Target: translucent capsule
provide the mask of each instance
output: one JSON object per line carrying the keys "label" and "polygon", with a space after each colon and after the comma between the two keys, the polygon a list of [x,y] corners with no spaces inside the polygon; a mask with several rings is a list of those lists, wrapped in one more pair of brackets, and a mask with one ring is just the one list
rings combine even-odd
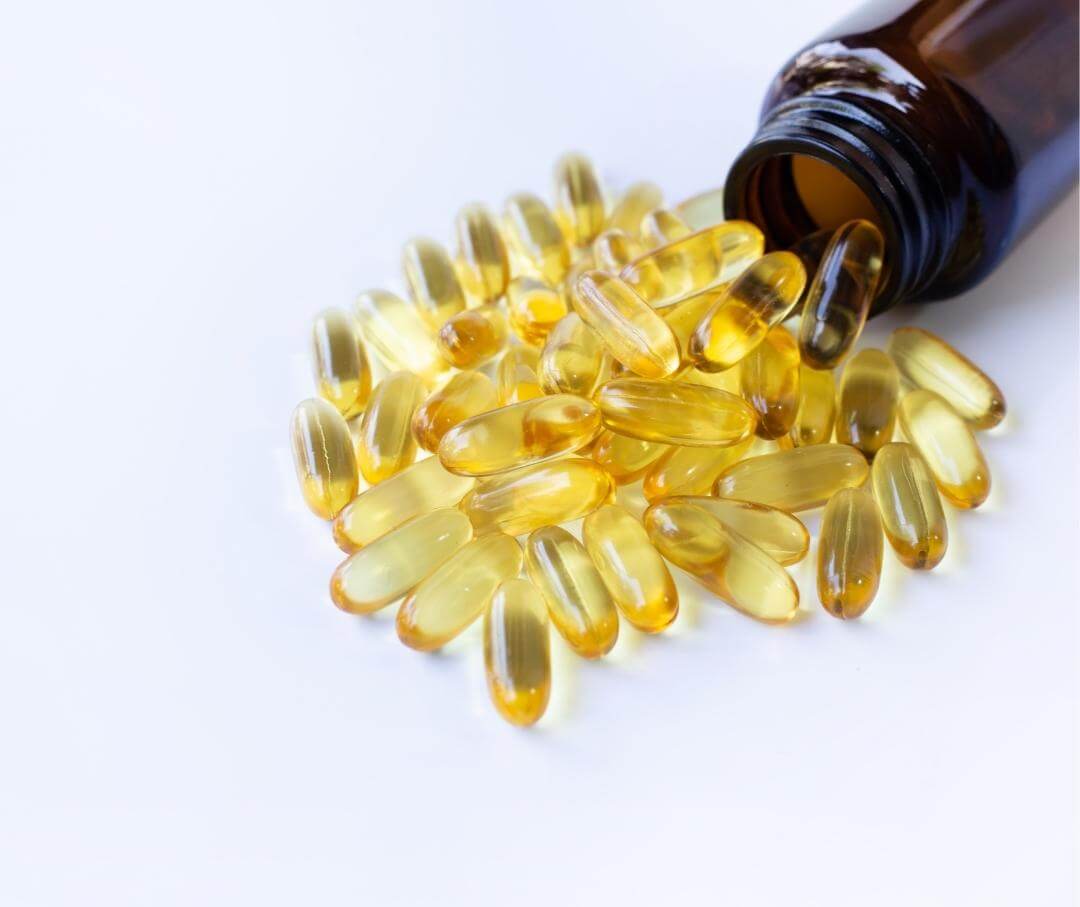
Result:
{"label": "translucent capsule", "polygon": [[480,532],[496,528],[510,535],[520,535],[541,527],[572,521],[613,500],[615,486],[606,472],[592,460],[568,458],[535,465],[479,481],[474,489],[466,496],[461,505]]}
{"label": "translucent capsule", "polygon": [[351,435],[347,424],[339,412],[325,400],[312,398],[302,401],[293,411],[290,427],[291,444],[297,477],[304,500],[313,513],[324,519],[333,519],[356,494],[358,486],[357,464]]}
{"label": "translucent capsule", "polygon": [[456,219],[455,226],[457,242],[457,269],[460,281],[468,294],[479,303],[489,303],[503,295],[510,280],[510,269],[508,252],[497,224],[490,211],[483,204],[470,204],[461,209]]}
{"label": "translucent capsule", "polygon": [[354,305],[354,313],[362,338],[389,371],[404,370],[413,372],[429,384],[441,383],[449,373],[449,366],[441,355],[431,334],[415,308],[393,293],[381,290],[369,290],[360,294]]}
{"label": "translucent capsule", "polygon": [[715,482],[714,492],[717,496],[761,503],[791,512],[814,508],[823,504],[841,488],[862,486],[870,470],[863,455],[855,448],[842,444],[822,444],[751,457],[728,467]]}
{"label": "translucent capsule", "polygon": [[360,614],[371,613],[408,593],[472,538],[472,527],[467,517],[458,510],[441,509],[418,517],[398,527],[349,556],[334,572],[330,586],[331,598],[338,607],[347,612]]}
{"label": "translucent capsule", "polygon": [[737,396],[706,386],[639,378],[623,378],[606,383],[595,396],[606,427],[623,435],[661,443],[701,447],[724,447],[738,443],[753,435],[756,419],[753,409]]}
{"label": "translucent capsule", "polygon": [[980,448],[969,426],[945,400],[934,392],[920,389],[909,392],[902,399],[899,410],[901,425],[906,436],[919,452],[926,463],[941,493],[956,506],[964,509],[977,507],[986,500],[990,489],[990,473]]}
{"label": "translucent capsule", "polygon": [[808,288],[800,322],[799,345],[803,360],[813,369],[834,369],[846,355],[861,332],[876,294],[882,267],[884,240],[877,227],[865,220],[853,220],[843,225],[834,233]]}
{"label": "translucent capsule", "polygon": [[801,364],[799,376],[799,400],[794,422],[787,435],[778,439],[779,446],[784,449],[827,443],[832,439],[836,409],[836,391],[834,375],[831,370],[815,370]]}
{"label": "translucent capsule", "polygon": [[506,203],[503,216],[503,225],[509,245],[533,274],[552,286],[557,286],[566,274],[571,262],[570,248],[566,238],[547,205],[538,196],[523,193],[512,196]]}
{"label": "translucent capsule", "polygon": [[805,236],[787,250],[798,256],[803,263],[808,275],[815,275],[826,250],[831,242],[835,231],[826,229],[821,229]]}
{"label": "translucent capsule", "polygon": [[912,386],[935,392],[945,400],[975,429],[986,429],[998,424],[1004,417],[1006,410],[1005,399],[1000,389],[987,375],[960,353],[936,335],[919,328],[905,327],[896,329],[889,339],[886,348],[896,365],[902,378]]}
{"label": "translucent capsule", "polygon": [[661,206],[663,202],[662,190],[652,182],[636,182],[628,187],[618,199],[608,219],[608,227],[622,232],[635,239],[639,236],[643,219],[650,211]]}
{"label": "translucent capsule", "polygon": [[646,510],[644,520],[649,537],[665,558],[688,572],[727,603],[750,616],[769,623],[785,623],[794,617],[798,609],[799,597],[798,588],[784,568],[757,546],[697,505],[677,499],[657,502]]}
{"label": "translucent capsule", "polygon": [[941,561],[947,548],[948,532],[939,493],[928,468],[916,449],[910,444],[893,442],[885,445],[876,454],[871,471],[871,480],[886,536],[897,555],[906,566],[915,569],[932,569]]}
{"label": "translucent capsule", "polygon": [[437,342],[439,350],[446,361],[460,369],[469,369],[477,367],[495,356],[505,347],[507,338],[507,323],[505,313],[494,303],[461,312],[448,319],[438,333]]}
{"label": "translucent capsule", "polygon": [[724,200],[724,187],[719,187],[695,195],[677,204],[674,209],[692,229],[699,230],[725,221]]}
{"label": "translucent capsule", "polygon": [[659,632],[672,623],[678,614],[678,593],[668,568],[650,540],[642,524],[625,509],[616,505],[606,505],[588,515],[583,524],[583,538],[586,549],[620,613],[636,628],[649,633]]}
{"label": "translucent capsule", "polygon": [[753,435],[729,447],[672,447],[652,465],[644,476],[643,493],[647,500],[651,502],[673,495],[704,495],[710,493],[716,480],[725,469],[745,456],[753,442]]}
{"label": "translucent capsule", "polygon": [[757,436],[767,439],[776,439],[788,433],[794,423],[798,409],[800,372],[799,349],[794,337],[784,328],[778,325],[769,331],[762,342],[741,362],[739,367],[742,396],[758,413]]}
{"label": "translucent capsule", "polygon": [[577,153],[569,153],[560,158],[555,167],[554,178],[555,215],[568,239],[575,245],[583,246],[588,244],[604,229],[605,209],[601,187],[589,158]]}
{"label": "translucent capsule", "polygon": [[777,508],[751,502],[705,496],[675,496],[666,500],[691,503],[707,511],[727,526],[755,544],[781,565],[790,565],[801,561],[809,551],[810,536],[804,524],[795,516]]}
{"label": "translucent capsule", "polygon": [[599,436],[592,450],[592,458],[605,469],[617,485],[629,484],[642,477],[652,464],[670,448],[663,444],[620,435],[605,429]]}
{"label": "translucent capsule", "polygon": [[458,372],[440,389],[431,394],[415,411],[412,422],[413,435],[421,448],[434,452],[445,434],[452,428],[469,418],[496,408],[499,404],[495,385],[484,373],[474,372]]}
{"label": "translucent capsule", "polygon": [[611,596],[582,544],[566,530],[557,526],[547,526],[536,530],[530,534],[525,547],[525,562],[529,577],[541,593],[555,627],[577,654],[587,658],[599,658],[611,650],[618,636],[618,616]]}
{"label": "translucent capsule", "polygon": [[360,429],[356,445],[356,458],[363,476],[368,483],[374,485],[401,471],[415,460],[418,445],[412,433],[412,422],[415,411],[422,403],[426,394],[426,388],[417,376],[406,370],[388,374],[375,388],[360,422]]}
{"label": "translucent capsule", "polygon": [[599,412],[593,402],[579,396],[562,394],[541,397],[498,408],[466,420],[446,433],[439,446],[438,455],[445,468],[459,474],[485,476],[548,460],[581,449],[593,441],[601,429]]}
{"label": "translucent capsule", "polygon": [[500,360],[496,373],[496,380],[499,405],[506,405],[532,399],[543,394],[537,374],[539,356],[536,350],[530,347],[517,346],[507,350]]}
{"label": "translucent capsule", "polygon": [[694,232],[677,213],[669,209],[659,207],[647,213],[642,221],[640,230],[643,243],[650,248],[656,248],[676,241]]}
{"label": "translucent capsule", "polygon": [[[725,284],[708,290],[693,294],[684,300],[678,301],[660,310],[660,313],[676,338],[680,353],[680,368],[692,368],[692,361],[689,355],[689,344],[691,336],[719,298],[726,293],[729,285]],[[736,381],[735,392],[739,389]]]}
{"label": "translucent capsule", "polygon": [[421,316],[433,330],[437,329],[450,317],[465,309],[465,296],[450,258],[443,246],[431,239],[421,237],[410,240],[404,247],[402,258],[403,274],[412,299]]}
{"label": "translucent capsule", "polygon": [[817,587],[820,601],[829,613],[841,619],[857,618],[865,612],[875,597],[878,589],[883,559],[883,539],[881,519],[873,497],[865,491],[855,488],[847,488],[839,491],[827,502],[822,519],[818,553]]}
{"label": "translucent capsule", "polygon": [[600,234],[593,243],[593,253],[595,264],[599,268],[613,273],[617,273],[630,262],[644,253],[645,249],[636,238],[627,233],[617,229],[609,228]]}
{"label": "translucent capsule", "polygon": [[347,554],[362,548],[413,518],[439,509],[456,507],[475,484],[475,478],[451,474],[443,468],[437,457],[432,457],[416,463],[378,484],[367,489],[354,498],[337,516],[333,525],[334,540]]}
{"label": "translucent capsule", "polygon": [[572,393],[591,398],[607,368],[608,358],[603,343],[594,331],[584,323],[576,313],[571,312],[561,320],[550,333],[540,355],[538,372],[541,386],[546,393]]}
{"label": "translucent capsule", "polygon": [[371,369],[354,320],[350,315],[338,309],[326,309],[318,314],[313,322],[312,337],[313,364],[318,395],[331,404],[347,419],[362,412],[371,390]]}
{"label": "translucent capsule", "polygon": [[756,260],[732,283],[728,291],[705,317],[692,336],[689,345],[690,355],[696,366],[705,371],[721,371],[739,362],[760,343],[771,328],[783,321],[801,295],[807,275],[800,260],[790,252],[772,252]]}
{"label": "translucent capsule", "polygon": [[661,378],[669,376],[679,367],[680,355],[675,336],[660,315],[620,278],[594,269],[585,273],[578,281],[574,302],[576,312],[588,326],[595,330],[612,356],[633,372],[648,378]]}
{"label": "translucent capsule", "polygon": [[403,602],[396,616],[397,635],[406,646],[421,651],[433,651],[451,641],[483,614],[500,584],[517,576],[523,565],[522,549],[515,539],[501,533],[489,533],[473,540],[458,550],[414,589]]}
{"label": "translucent capsule", "polygon": [[491,699],[500,715],[511,724],[522,726],[534,724],[545,712],[550,696],[551,683],[550,638],[547,610],[539,591],[525,579],[510,579],[499,587],[484,617],[484,654],[487,683]]}
{"label": "translucent capsule", "polygon": [[542,345],[557,322],[567,314],[567,301],[562,293],[542,281],[529,277],[518,277],[511,281],[506,292],[507,314],[511,329],[523,343],[538,346]]}
{"label": "translucent capsule", "polygon": [[899,395],[899,375],[891,359],[881,350],[868,348],[859,351],[844,367],[840,382],[838,410],[836,420],[836,435],[839,442],[853,445],[871,459],[880,447],[892,440],[897,414],[897,403]]}

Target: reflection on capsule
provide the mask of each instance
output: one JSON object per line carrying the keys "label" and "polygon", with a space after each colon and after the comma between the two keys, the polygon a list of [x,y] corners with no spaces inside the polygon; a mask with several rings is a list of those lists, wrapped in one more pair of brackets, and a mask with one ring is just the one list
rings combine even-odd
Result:
{"label": "reflection on capsule", "polygon": [[568,239],[575,245],[586,246],[604,229],[605,215],[604,201],[599,181],[589,159],[578,153],[568,153],[556,162],[554,178],[555,216]]}
{"label": "reflection on capsule", "polygon": [[809,549],[810,537],[806,528],[798,518],[783,510],[752,502],[706,496],[675,496],[667,500],[691,503],[709,512],[727,526],[752,542],[779,563],[786,566],[802,561]]}
{"label": "reflection on capsule", "polygon": [[374,485],[401,471],[415,460],[417,444],[412,432],[412,419],[417,408],[423,402],[426,392],[424,385],[416,375],[405,370],[388,374],[375,388],[360,422],[360,429],[356,442],[356,458],[363,477],[370,484]]}
{"label": "reflection on capsule", "polygon": [[671,447],[650,467],[643,480],[643,493],[649,503],[673,495],[706,495],[710,493],[716,480],[725,469],[743,458],[753,443],[754,437],[750,436],[741,442],[727,447]]}
{"label": "reflection on capsule", "polygon": [[558,322],[549,335],[540,356],[538,374],[542,388],[547,393],[571,393],[586,397],[591,397],[608,367],[608,358],[603,344],[595,332],[583,322],[576,313],[571,312]]}
{"label": "reflection on capsule", "polygon": [[831,370],[815,370],[801,364],[799,376],[799,399],[795,419],[787,435],[778,439],[779,446],[784,449],[827,443],[831,440],[835,421],[836,393],[834,374]]}
{"label": "reflection on capsule", "polygon": [[381,290],[368,290],[358,296],[354,305],[354,313],[362,338],[387,369],[411,371],[430,384],[440,383],[449,372],[449,366],[442,357],[431,334],[415,308],[393,293]]}
{"label": "reflection on capsule", "polygon": [[557,286],[565,277],[571,261],[570,249],[565,236],[545,202],[533,194],[523,193],[512,196],[507,202],[504,209],[503,222],[508,243],[521,261],[525,263],[532,274],[552,286]]}
{"label": "reflection on capsule", "polygon": [[504,293],[511,277],[508,253],[497,223],[488,208],[481,204],[470,204],[460,210],[455,222],[457,245],[457,268],[460,280],[467,293],[481,304],[494,301]]}
{"label": "reflection on capsule", "polygon": [[523,343],[540,347],[559,320],[567,314],[567,304],[564,295],[543,281],[529,277],[518,277],[510,282],[506,292],[507,314],[511,329]]}
{"label": "reflection on capsule", "polygon": [[350,315],[338,309],[326,309],[315,317],[312,332],[312,348],[317,394],[331,404],[347,419],[362,412],[371,390],[371,369],[355,321]]}
{"label": "reflection on capsule", "polygon": [[742,396],[758,413],[757,435],[765,439],[777,439],[787,434],[795,421],[799,400],[800,363],[797,342],[787,330],[778,325],[769,331],[762,342],[740,363],[739,368]]}
{"label": "reflection on capsule", "polygon": [[606,429],[600,433],[592,450],[592,458],[607,471],[617,485],[629,484],[642,477],[654,462],[670,449],[667,445],[624,436]]}
{"label": "reflection on capsule", "polygon": [[484,660],[489,694],[497,710],[504,719],[515,725],[526,726],[537,722],[545,711],[550,697],[551,681],[550,644],[547,610],[538,590],[525,579],[509,579],[498,588],[484,619]]}
{"label": "reflection on capsule", "polygon": [[791,512],[820,507],[841,488],[862,486],[867,477],[869,470],[866,460],[855,448],[841,444],[820,444],[751,457],[729,466],[715,482],[714,492],[717,496],[761,503]]}
{"label": "reflection on capsule", "polygon": [[871,471],[871,480],[886,536],[900,560],[911,569],[931,569],[939,563],[946,552],[948,536],[947,526],[938,490],[926,464],[911,444],[894,442],[883,446],[875,457]]}
{"label": "reflection on capsule", "polygon": [[845,488],[837,492],[827,503],[822,519],[818,552],[817,589],[822,606],[832,615],[844,619],[857,618],[865,612],[875,597],[879,586],[883,557],[883,538],[881,520],[873,497],[861,488]]}
{"label": "reflection on capsule", "polygon": [[640,235],[642,221],[646,214],[663,203],[663,194],[659,187],[650,182],[637,182],[628,187],[617,201],[608,219],[608,227],[619,231],[635,239]]}
{"label": "reflection on capsule", "polygon": [[837,441],[855,446],[871,459],[880,447],[892,440],[897,414],[897,405],[899,394],[899,375],[891,359],[882,350],[867,348],[859,351],[847,363],[841,376],[836,424]]}
{"label": "reflection on capsule", "polygon": [[447,319],[465,308],[465,299],[463,291],[449,256],[440,244],[430,239],[421,237],[410,240],[404,248],[402,258],[403,273],[411,298],[420,314],[432,329],[437,330]]}
{"label": "reflection on capsule", "polygon": [[507,337],[506,314],[494,304],[479,307],[461,312],[449,318],[439,331],[437,341],[439,350],[447,362],[460,369],[470,369],[482,364],[495,356],[504,348]]}
{"label": "reflection on capsule", "polygon": [[415,411],[412,423],[413,434],[421,448],[434,452],[445,433],[468,418],[495,408],[498,404],[496,389],[492,381],[480,371],[458,372],[441,388],[430,395]]}
{"label": "reflection on capsule", "polygon": [[332,405],[321,399],[309,399],[301,402],[293,412],[290,427],[291,446],[297,478],[306,504],[313,513],[324,519],[333,519],[356,494],[358,486],[357,465],[351,434],[343,417]]}

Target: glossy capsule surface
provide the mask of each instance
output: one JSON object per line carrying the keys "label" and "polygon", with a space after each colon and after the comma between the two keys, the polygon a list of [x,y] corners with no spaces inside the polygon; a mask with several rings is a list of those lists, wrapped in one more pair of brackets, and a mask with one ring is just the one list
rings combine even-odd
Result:
{"label": "glossy capsule surface", "polygon": [[496,381],[499,405],[505,405],[535,398],[543,394],[537,373],[539,354],[534,348],[523,346],[514,346],[507,350],[500,360],[496,372]]}
{"label": "glossy capsule surface", "polygon": [[645,249],[635,237],[621,230],[613,228],[608,228],[597,237],[593,244],[593,253],[596,267],[616,274],[630,262],[644,253]]}
{"label": "glossy capsule surface", "polygon": [[517,277],[509,283],[506,294],[507,317],[511,329],[523,343],[534,346],[541,346],[560,319],[566,315],[568,310],[565,296],[550,285],[538,279],[530,277]]}
{"label": "glossy capsule surface", "polygon": [[525,547],[525,561],[528,574],[546,602],[550,618],[558,631],[578,655],[588,658],[599,658],[611,650],[618,636],[618,615],[613,601],[600,575],[582,544],[566,530],[558,526],[547,526],[536,530],[530,534]]}
{"label": "glossy capsule surface", "polygon": [[555,287],[563,280],[572,261],[568,242],[547,204],[534,194],[522,193],[510,197],[505,204],[503,215],[503,226],[509,246],[532,275]]}
{"label": "glossy capsule surface", "polygon": [[629,484],[642,477],[652,464],[670,448],[664,444],[623,436],[606,429],[600,433],[592,450],[592,458],[607,471],[617,485]]}
{"label": "glossy capsule surface", "polygon": [[[677,301],[659,311],[675,337],[680,353],[680,368],[692,370],[701,374],[693,365],[689,352],[689,344],[691,336],[719,298],[726,293],[728,285],[719,285],[708,290],[693,294],[684,300]],[[740,391],[737,380],[733,386],[734,393]]]}
{"label": "glossy capsule surface", "polygon": [[930,471],[915,448],[910,444],[893,442],[882,447],[875,457],[871,471],[871,481],[886,536],[901,562],[913,569],[932,569],[942,560],[947,548],[948,537],[947,526],[939,494]]}
{"label": "glossy capsule surface", "polygon": [[465,309],[465,296],[449,255],[441,244],[428,238],[421,237],[410,240],[405,246],[402,255],[402,269],[410,297],[421,316],[432,330],[436,330],[450,317]]}
{"label": "glossy capsule surface", "polygon": [[752,502],[706,496],[676,496],[668,499],[693,504],[707,511],[727,526],[758,546],[781,565],[790,565],[801,561],[809,551],[810,537],[805,526],[797,517],[783,510]]}
{"label": "glossy capsule surface", "polygon": [[489,695],[496,709],[503,718],[514,725],[525,726],[533,724],[543,716],[549,702],[551,686],[550,633],[546,606],[538,590],[528,580],[511,578],[499,587],[484,617],[484,661]]}
{"label": "glossy capsule surface", "polygon": [[643,482],[643,493],[648,501],[653,502],[661,498],[674,495],[706,495],[710,493],[716,480],[725,469],[745,456],[753,442],[753,436],[728,447],[671,447],[646,472]]}
{"label": "glossy capsule surface", "polygon": [[396,630],[399,638],[406,646],[421,651],[433,651],[451,641],[483,614],[500,584],[517,576],[523,565],[522,549],[514,538],[500,533],[489,533],[473,540],[458,550],[414,589],[403,602],[396,615]]}
{"label": "glossy capsule surface", "polygon": [[332,600],[342,610],[356,614],[372,613],[409,592],[472,538],[473,530],[467,517],[457,509],[441,509],[418,517],[400,526],[349,556],[334,572],[330,586]]}
{"label": "glossy capsule surface", "polygon": [[724,187],[719,187],[695,195],[682,201],[675,206],[674,210],[693,230],[699,230],[725,221],[724,196]]}
{"label": "glossy capsule surface", "polygon": [[487,207],[481,204],[469,204],[460,210],[455,221],[456,245],[456,267],[462,286],[469,295],[480,304],[492,302],[504,293],[510,279],[509,254],[495,218]]}
{"label": "glossy capsule surface", "polygon": [[644,521],[649,537],[665,558],[689,573],[728,604],[757,619],[770,623],[784,623],[791,620],[798,610],[799,596],[798,589],[785,569],[760,548],[727,526],[706,510],[683,500],[656,502],[645,511]]}
{"label": "glossy capsule surface", "polygon": [[841,444],[824,444],[807,447],[801,447],[748,458],[728,467],[715,482],[714,492],[717,496],[761,503],[791,512],[814,508],[823,504],[842,488],[862,486],[868,476],[869,468],[863,455],[853,447]]}
{"label": "glossy capsule surface", "polygon": [[839,442],[853,445],[871,459],[881,446],[891,441],[896,423],[899,394],[899,375],[890,357],[879,349],[867,348],[859,351],[845,365],[840,379],[836,425],[836,435]]}
{"label": "glossy capsule surface", "polygon": [[450,368],[438,350],[433,336],[415,308],[395,294],[382,290],[368,290],[358,295],[354,305],[354,314],[362,339],[389,371],[403,370],[412,372],[430,384],[440,383],[449,373]]}
{"label": "glossy capsule surface", "polygon": [[539,359],[538,374],[542,388],[547,393],[571,393],[586,397],[591,397],[608,367],[608,358],[604,345],[595,331],[588,327],[575,312],[571,312],[558,322],[547,338]]}
{"label": "glossy capsule surface", "polygon": [[990,491],[990,473],[980,448],[969,426],[945,400],[934,392],[920,389],[909,392],[902,399],[899,410],[903,431],[925,461],[942,495],[957,507],[968,509],[977,507],[985,501]]}
{"label": "glossy capsule surface", "polygon": [[778,439],[779,446],[784,449],[826,443],[831,440],[835,423],[836,405],[836,388],[834,374],[831,370],[816,370],[800,364],[799,381],[799,399],[794,421],[786,436]]}
{"label": "glossy capsule surface", "polygon": [[608,228],[620,231],[635,239],[639,237],[643,218],[651,211],[663,204],[663,192],[655,183],[642,181],[630,185],[618,198],[609,216],[607,223]]}
{"label": "glossy capsule surface", "polygon": [[470,371],[456,373],[444,386],[431,394],[415,411],[412,422],[413,435],[420,447],[431,452],[436,451],[442,438],[451,428],[474,416],[496,408],[499,404],[495,384],[483,372]]}
{"label": "glossy capsule surface", "polygon": [[567,458],[539,464],[481,480],[460,504],[480,532],[496,528],[510,535],[520,535],[541,527],[571,521],[581,517],[613,499],[615,486],[608,474],[595,462],[580,458]]}
{"label": "glossy capsule surface", "polygon": [[620,613],[636,628],[648,633],[656,633],[670,625],[677,616],[679,600],[677,590],[668,568],[650,540],[642,524],[625,509],[617,505],[607,505],[586,516],[582,530],[585,547]]}
{"label": "glossy capsule surface", "polygon": [[707,386],[640,378],[621,378],[606,383],[595,396],[605,426],[618,433],[639,439],[683,446],[722,447],[739,443],[753,435],[757,418],[752,408],[737,396]]}
{"label": "glossy capsule surface", "polygon": [[883,559],[883,537],[881,520],[873,496],[860,488],[847,488],[839,491],[827,502],[822,519],[818,549],[817,589],[822,606],[833,616],[843,619],[857,618],[864,613],[874,599],[878,590]]}
{"label": "glossy capsule surface", "polygon": [[576,153],[567,153],[557,161],[554,172],[555,216],[570,242],[579,246],[587,245],[603,230],[605,222],[605,207],[601,187],[591,162],[583,155]]}
{"label": "glossy capsule surface", "polygon": [[835,368],[851,349],[863,328],[878,288],[884,252],[884,239],[877,227],[865,220],[855,220],[842,225],[832,236],[807,290],[800,323],[799,346],[803,361],[812,368],[823,369]]}
{"label": "glossy capsule surface", "polygon": [[358,471],[351,433],[342,415],[329,403],[322,399],[313,398],[302,401],[293,412],[290,425],[291,448],[297,477],[304,500],[311,511],[323,519],[332,519],[354,498],[358,487]]}
{"label": "glossy capsule surface", "polygon": [[460,312],[447,320],[437,334],[437,344],[440,352],[447,362],[459,369],[471,369],[483,364],[498,354],[505,347],[507,336],[507,324],[505,312],[494,304],[490,304]]}
{"label": "glossy capsule surface", "polygon": [[897,328],[888,340],[886,349],[896,365],[903,380],[916,388],[933,391],[943,398],[975,429],[988,429],[1001,422],[1006,412],[1006,403],[1002,391],[984,372],[945,341],[928,331],[912,327]]}
{"label": "glossy capsule surface", "polygon": [[763,439],[777,439],[788,433],[795,421],[799,403],[800,364],[798,346],[793,336],[784,328],[778,325],[769,331],[762,342],[739,364],[739,372],[742,397],[753,407],[758,416],[756,434]]}
{"label": "glossy capsule surface", "polygon": [[694,232],[684,220],[673,210],[661,207],[657,207],[646,214],[641,223],[640,231],[642,241],[648,248],[656,248],[676,241]]}
{"label": "glossy capsule surface", "polygon": [[362,475],[368,483],[374,485],[397,473],[414,462],[418,445],[412,431],[412,422],[415,411],[424,401],[426,389],[422,381],[415,375],[405,370],[388,374],[375,388],[360,422],[360,428],[356,443],[356,458]]}
{"label": "glossy capsule surface", "polygon": [[466,475],[485,476],[548,460],[581,449],[593,441],[601,430],[600,416],[596,406],[586,398],[566,394],[545,396],[491,410],[468,419],[446,433],[439,445],[438,456],[444,467],[452,472]]}
{"label": "glossy capsule surface", "polygon": [[354,319],[349,314],[338,309],[327,309],[316,315],[312,330],[312,357],[317,394],[332,405],[347,419],[362,412],[371,390],[371,368]]}

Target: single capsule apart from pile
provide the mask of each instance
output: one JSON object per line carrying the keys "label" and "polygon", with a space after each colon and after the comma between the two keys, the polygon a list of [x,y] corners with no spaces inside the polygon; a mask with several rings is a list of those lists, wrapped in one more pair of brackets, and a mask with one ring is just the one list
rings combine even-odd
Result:
{"label": "single capsule apart from pile", "polygon": [[605,228],[605,206],[600,184],[590,161],[582,154],[570,153],[560,158],[555,167],[554,180],[555,214],[565,234],[575,245],[586,246]]}
{"label": "single capsule apart from pile", "polygon": [[457,242],[457,269],[463,286],[468,294],[480,303],[490,303],[502,296],[510,280],[510,269],[508,252],[497,224],[490,211],[482,204],[470,204],[461,209],[455,223]]}
{"label": "single capsule apart from pile", "polygon": [[415,411],[422,403],[426,395],[426,388],[417,376],[407,371],[399,371],[386,376],[374,390],[360,422],[360,429],[356,444],[356,458],[363,476],[368,483],[374,485],[397,473],[414,462],[417,450],[417,443],[412,431],[412,423]]}
{"label": "single capsule apart from pile", "polygon": [[764,339],[739,365],[739,372],[742,396],[754,409],[758,416],[756,432],[758,436],[768,440],[780,438],[788,433],[795,421],[799,403],[800,364],[798,346],[791,334],[781,326],[776,326],[767,333]]}
{"label": "single capsule apart from pile", "polygon": [[823,444],[807,447],[801,447],[748,458],[730,466],[715,482],[714,492],[717,496],[757,502],[791,512],[814,508],[822,505],[842,488],[862,486],[870,470],[864,456],[853,447],[842,444]]}
{"label": "single capsule apart from pile", "polygon": [[403,250],[402,261],[403,272],[410,296],[421,316],[433,330],[437,330],[448,318],[465,309],[465,296],[449,256],[444,248],[433,240],[421,237],[409,241]]}
{"label": "single capsule apart from pile", "polygon": [[510,723],[521,726],[533,725],[544,714],[550,698],[551,682],[550,640],[547,610],[538,590],[525,579],[509,579],[499,587],[484,617],[484,655],[487,683],[491,699],[500,715]]}
{"label": "single capsule apart from pile", "polygon": [[871,480],[886,536],[901,562],[913,569],[933,569],[942,559],[946,551],[948,537],[947,526],[938,490],[926,464],[911,444],[893,442],[882,447],[875,457],[871,471]]}
{"label": "single capsule apart from pile", "polygon": [[827,443],[832,439],[836,410],[836,385],[833,371],[812,369],[802,363],[799,373],[799,398],[795,419],[787,435],[778,439],[779,446],[784,449]]}
{"label": "single capsule apart from pile", "polygon": [[783,510],[751,502],[705,496],[675,496],[667,500],[693,504],[707,511],[725,525],[756,545],[780,564],[786,566],[802,561],[809,549],[810,537],[805,526],[798,518]]}
{"label": "single capsule apart from pile", "polygon": [[395,294],[382,290],[370,290],[359,294],[354,305],[354,314],[361,336],[370,349],[389,370],[411,371],[430,384],[440,383],[448,375],[450,367],[438,350],[434,338],[414,307]]}
{"label": "single capsule apart from pile", "polygon": [[293,412],[290,429],[291,445],[296,473],[303,497],[310,510],[322,519],[332,519],[355,497],[358,486],[358,467],[351,434],[347,424],[338,410],[324,400],[312,398],[301,402]]}
{"label": "single capsule apart from pile", "polygon": [[871,604],[878,590],[883,559],[883,544],[882,523],[873,497],[861,488],[846,488],[837,492],[827,503],[822,519],[818,553],[817,587],[820,600],[825,609],[836,618],[849,619],[861,616]]}
{"label": "single capsule apart from pile", "polygon": [[896,367],[888,355],[878,349],[866,348],[855,354],[844,367],[840,382],[838,410],[836,420],[837,441],[856,447],[871,459],[880,447],[892,440],[897,417],[897,408],[899,396],[899,377]]}
{"label": "single capsule apart from pile", "polygon": [[416,410],[413,416],[412,427],[413,435],[421,448],[435,452],[442,438],[450,429],[471,417],[496,408],[498,404],[496,388],[492,380],[480,371],[458,372],[441,388],[432,393]]}
{"label": "single capsule apart from pile", "polygon": [[506,203],[503,216],[504,229],[510,246],[532,274],[552,286],[557,286],[565,277],[571,262],[571,253],[566,238],[547,205],[535,195],[524,193],[512,196]]}
{"label": "single capsule apart from pile", "polygon": [[312,355],[318,395],[331,404],[347,419],[362,412],[371,391],[371,369],[354,318],[339,309],[327,309],[316,315],[312,331]]}

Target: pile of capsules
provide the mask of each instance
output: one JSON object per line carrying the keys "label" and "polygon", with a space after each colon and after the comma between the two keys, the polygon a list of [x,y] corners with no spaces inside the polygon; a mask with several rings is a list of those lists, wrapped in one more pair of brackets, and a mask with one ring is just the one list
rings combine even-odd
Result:
{"label": "pile of capsules", "polygon": [[[291,439],[300,486],[311,511],[333,522],[333,537],[348,556],[332,575],[330,596],[346,612],[366,615],[400,599],[395,628],[403,644],[421,651],[437,650],[482,617],[486,676],[493,705],[510,723],[530,725],[544,714],[551,688],[549,621],[577,654],[595,659],[612,650],[622,618],[646,633],[662,632],[678,615],[678,593],[667,563],[675,564],[737,610],[766,623],[786,623],[798,612],[799,590],[785,568],[807,555],[810,535],[795,513],[823,506],[816,583],[824,609],[841,619],[861,616],[877,594],[885,537],[907,567],[930,570],[943,558],[948,537],[941,496],[960,508],[976,508],[989,494],[989,472],[972,430],[995,426],[1005,414],[1003,395],[984,373],[941,339],[916,327],[895,330],[884,349],[853,351],[881,278],[884,240],[872,223],[852,220],[833,233],[812,235],[792,250],[764,253],[764,236],[753,223],[723,220],[720,189],[667,208],[653,183],[634,183],[609,207],[589,159],[569,153],[555,165],[553,208],[531,193],[510,197],[499,220],[484,205],[468,205],[457,214],[454,255],[430,239],[412,239],[402,253],[409,300],[380,289],[361,293],[351,313],[331,308],[316,316],[312,336],[318,397],[301,402],[292,416]],[[641,516],[616,501],[616,489],[639,482],[647,507]],[[370,354],[387,373],[373,388]],[[580,539],[560,525],[584,518]],[[898,420],[906,442],[892,440]]]}

